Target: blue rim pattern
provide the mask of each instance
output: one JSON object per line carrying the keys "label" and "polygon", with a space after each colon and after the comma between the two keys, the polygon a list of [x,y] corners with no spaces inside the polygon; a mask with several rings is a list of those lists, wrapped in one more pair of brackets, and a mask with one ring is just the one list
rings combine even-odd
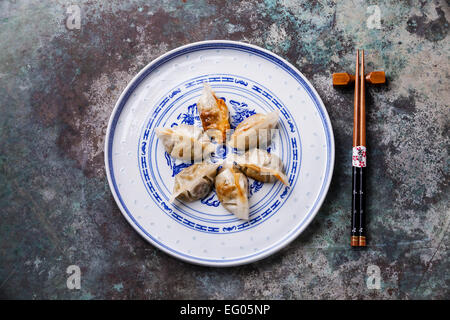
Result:
{"label": "blue rim pattern", "polygon": [[199,263],[224,263],[244,261],[262,255],[266,252],[280,246],[278,242],[267,248],[256,253],[247,255],[243,257],[231,259],[209,259],[192,256],[173,249],[160,242],[145,230],[136,220],[126,206],[121,196],[115,179],[112,158],[112,148],[114,137],[114,132],[121,113],[127,101],[134,91],[147,76],[162,65],[175,58],[181,55],[196,51],[212,49],[232,49],[256,55],[272,62],[284,70],[289,74],[305,89],[312,100],[321,118],[325,133],[327,150],[327,160],[325,173],[320,190],[315,202],[312,206],[301,223],[284,237],[282,243],[288,243],[293,240],[292,236],[297,234],[297,231],[301,229],[315,211],[320,202],[322,202],[322,197],[325,190],[329,185],[329,178],[332,167],[331,159],[332,141],[331,125],[327,120],[327,114],[321,104],[320,100],[300,74],[275,55],[266,52],[257,48],[238,43],[228,42],[212,42],[210,43],[201,43],[189,46],[172,52],[150,66],[143,72],[129,85],[128,90],[124,93],[115,109],[115,112],[110,122],[110,129],[108,138],[106,142],[108,151],[105,155],[109,169],[108,173],[112,184],[112,187],[118,201],[130,220],[153,242],[176,256],[184,258],[192,262],[195,261]]}

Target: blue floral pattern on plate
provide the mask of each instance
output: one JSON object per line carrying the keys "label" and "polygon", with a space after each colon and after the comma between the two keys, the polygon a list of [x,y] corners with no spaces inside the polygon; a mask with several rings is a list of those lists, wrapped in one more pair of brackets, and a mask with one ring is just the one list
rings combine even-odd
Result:
{"label": "blue floral pattern on plate", "polygon": [[[241,102],[230,99],[228,105],[232,107],[232,113],[230,117],[230,125],[232,129],[236,128],[239,123],[252,115],[256,114],[255,109],[250,108],[246,102]],[[196,105],[197,104],[192,104],[187,107],[187,111],[179,114],[176,118],[178,121],[172,123],[171,127],[177,126],[180,124],[186,124],[190,125],[201,126],[201,122]],[[186,163],[171,157],[166,151],[165,153],[165,157],[167,164],[172,169],[172,177],[178,174],[183,169],[192,165],[192,163]],[[216,162],[220,160],[225,159],[230,152],[237,152],[224,145],[217,145],[216,151],[211,156],[211,161]],[[207,195],[205,198],[201,199],[201,203],[208,206],[218,207],[220,204],[214,189],[214,191]],[[250,198],[261,189],[264,183],[250,179],[251,183],[249,185],[249,198]],[[226,97],[221,97],[219,98],[226,102]],[[271,148],[270,146],[266,151],[270,152]]]}

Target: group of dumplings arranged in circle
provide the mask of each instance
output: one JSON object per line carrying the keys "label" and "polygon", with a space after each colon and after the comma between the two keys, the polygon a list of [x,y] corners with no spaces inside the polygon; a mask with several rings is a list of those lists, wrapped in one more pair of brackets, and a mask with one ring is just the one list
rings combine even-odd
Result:
{"label": "group of dumplings arranged in circle", "polygon": [[[170,128],[156,127],[155,132],[169,155],[174,158],[195,163],[185,168],[175,176],[175,180],[171,203],[175,200],[189,202],[199,200],[207,196],[214,187],[219,200],[223,207],[240,219],[249,220],[248,177],[261,182],[273,182],[279,179],[284,185],[289,186],[288,177],[284,174],[282,160],[277,156],[257,147],[269,146],[271,139],[271,130],[276,127],[279,117],[277,111],[266,114],[255,114],[247,118],[238,125],[227,140],[227,134],[230,130],[229,113],[225,101],[217,98],[209,85],[205,84],[202,94],[197,104],[197,109],[204,129],[190,125],[183,124]],[[216,144],[211,141],[221,144],[226,144],[242,153],[226,159],[221,163],[214,163],[208,160],[216,148]]]}

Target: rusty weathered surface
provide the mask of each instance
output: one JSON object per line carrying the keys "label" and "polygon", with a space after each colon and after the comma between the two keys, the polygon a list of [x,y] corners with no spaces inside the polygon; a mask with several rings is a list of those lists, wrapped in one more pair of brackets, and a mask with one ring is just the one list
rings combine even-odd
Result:
{"label": "rusty weathered surface", "polygon": [[[421,1],[418,6],[405,1],[377,1],[380,10],[381,30],[366,22],[376,9],[367,7],[373,2],[347,1],[254,0],[242,2],[232,1],[47,1],[4,0],[0,4],[0,200],[2,210],[0,229],[0,297],[42,299],[159,298],[322,298],[365,299],[449,298],[448,173],[449,115],[448,6],[446,1]],[[301,70],[318,90],[330,114],[336,141],[336,165],[330,192],[316,219],[298,239],[273,257],[247,266],[223,269],[205,268],[179,262],[146,243],[123,219],[109,191],[103,167],[103,141],[108,118],[118,96],[135,73],[157,56],[180,45],[207,39],[232,39],[259,45],[283,56]],[[370,243],[366,251],[354,251],[348,247],[353,91],[333,88],[330,82],[332,72],[352,71],[356,47],[366,49],[367,70],[386,70],[388,86],[367,87],[367,134],[370,153],[368,215]],[[82,274],[81,290],[68,290],[66,268],[73,264],[80,265]],[[81,8],[81,30],[71,30],[66,27],[67,7],[75,3]],[[366,285],[368,265],[377,265],[381,271],[381,290],[369,290]]]}

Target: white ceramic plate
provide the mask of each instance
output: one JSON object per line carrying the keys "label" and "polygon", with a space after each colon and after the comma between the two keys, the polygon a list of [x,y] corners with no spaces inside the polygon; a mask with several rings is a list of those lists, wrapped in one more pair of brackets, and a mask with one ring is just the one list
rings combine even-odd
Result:
{"label": "white ceramic plate", "polygon": [[[110,118],[105,143],[105,162],[108,181],[115,199],[124,216],[137,232],[154,245],[169,254],[192,263],[213,266],[230,266],[252,262],[268,256],[288,244],[304,230],[318,211],[327,193],[334,165],[334,141],[331,124],[325,108],[315,89],[295,67],[280,57],[264,49],[244,43],[220,40],[194,43],[172,50],[147,65],[130,83],[121,95]],[[270,152],[278,154],[282,160],[292,186],[286,187],[280,183],[259,183],[249,178],[250,204],[250,220],[246,222],[237,219],[220,205],[214,191],[203,200],[192,203],[169,203],[175,176],[186,165],[169,157],[155,135],[154,128],[160,126],[168,127],[183,123],[201,126],[196,107],[204,82],[208,82],[219,97],[225,100],[229,109],[232,128],[251,114],[276,110],[280,111],[279,132],[270,147]],[[225,148],[218,148],[215,158],[223,158],[232,151]]]}

